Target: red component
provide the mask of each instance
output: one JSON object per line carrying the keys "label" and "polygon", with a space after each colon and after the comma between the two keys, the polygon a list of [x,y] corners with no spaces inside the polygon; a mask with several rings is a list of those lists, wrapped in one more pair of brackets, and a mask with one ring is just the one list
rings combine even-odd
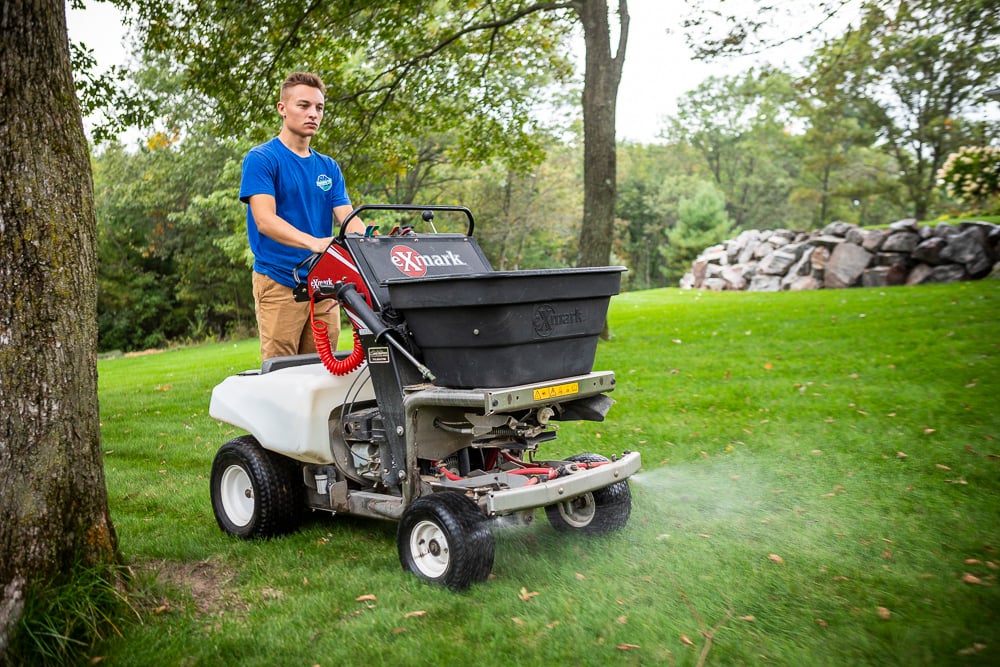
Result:
{"label": "red component", "polygon": [[314,318],[314,308],[316,301],[316,295],[322,287],[332,288],[339,282],[349,282],[354,284],[360,294],[372,305],[371,298],[364,281],[346,248],[335,244],[331,244],[310,271],[307,280],[310,296],[310,314],[312,331],[317,350],[324,365],[332,374],[340,376],[349,374],[358,368],[364,360],[364,350],[357,332],[361,325],[350,310],[345,308],[354,329],[354,347],[347,359],[339,360],[335,358],[334,353],[325,323]]}
{"label": "red component", "polygon": [[350,355],[342,360],[336,359],[331,344],[326,323],[314,318],[314,302],[310,302],[310,310],[311,324],[314,341],[321,360],[328,371],[332,374],[339,376],[347,375],[357,369],[365,359],[364,350],[356,329],[353,334],[354,347]]}

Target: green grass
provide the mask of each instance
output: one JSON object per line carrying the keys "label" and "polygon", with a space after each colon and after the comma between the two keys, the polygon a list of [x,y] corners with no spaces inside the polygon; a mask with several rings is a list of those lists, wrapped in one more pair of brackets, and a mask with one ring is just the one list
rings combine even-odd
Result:
{"label": "green grass", "polygon": [[597,539],[556,534],[541,514],[533,526],[498,530],[494,579],[461,594],[425,585],[399,568],[392,523],[318,515],[294,536],[247,543],[222,535],[211,513],[207,479],[215,449],[238,432],[206,415],[211,388],[225,376],[260,363],[256,341],[211,345],[99,362],[103,444],[112,515],[124,554],[154,589],[158,599],[123,636],[101,644],[98,654],[114,665],[621,665],[746,665],[967,665],[1000,663],[1000,443],[1000,281],[906,288],[765,294],[657,290],[618,295],[609,314],[613,338],[599,346],[596,368],[617,371],[616,404],[605,423],[568,423],[545,453],[642,451],[644,468],[633,480],[634,515],[624,532]]}

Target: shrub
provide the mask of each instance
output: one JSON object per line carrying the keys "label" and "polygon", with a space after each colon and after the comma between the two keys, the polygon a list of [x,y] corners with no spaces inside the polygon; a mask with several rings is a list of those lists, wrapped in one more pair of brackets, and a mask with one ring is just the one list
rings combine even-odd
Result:
{"label": "shrub", "polygon": [[950,154],[937,174],[938,179],[942,182],[947,194],[978,212],[990,213],[990,204],[1000,196],[1000,147],[974,146],[960,148],[957,152]]}

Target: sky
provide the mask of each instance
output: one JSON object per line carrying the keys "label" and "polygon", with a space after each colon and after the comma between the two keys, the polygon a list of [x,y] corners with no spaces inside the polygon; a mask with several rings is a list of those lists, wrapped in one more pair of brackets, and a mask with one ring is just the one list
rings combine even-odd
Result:
{"label": "sky", "polygon": [[[711,75],[722,76],[738,73],[750,65],[748,61],[708,64],[693,61],[679,28],[686,7],[682,0],[629,0],[630,28],[625,62],[617,103],[617,136],[619,140],[646,143],[655,142],[666,125],[665,117],[676,112],[678,98]],[[86,10],[73,10],[67,6],[67,20],[70,38],[85,43],[93,51],[99,65],[104,68],[125,62],[128,53],[124,43],[125,33],[118,10],[109,5],[88,0]],[[677,29],[677,34],[667,34],[670,28]],[[783,55],[788,58],[787,49]],[[582,37],[580,51],[582,57]]]}

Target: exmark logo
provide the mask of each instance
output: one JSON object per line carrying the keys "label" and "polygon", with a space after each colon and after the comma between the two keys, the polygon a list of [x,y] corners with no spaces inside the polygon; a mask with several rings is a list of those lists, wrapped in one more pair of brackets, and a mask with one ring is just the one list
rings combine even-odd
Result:
{"label": "exmark logo", "polygon": [[425,276],[429,266],[468,266],[462,259],[461,256],[451,251],[441,254],[421,255],[410,246],[396,245],[390,251],[390,259],[393,265],[407,276],[416,278]]}
{"label": "exmark logo", "polygon": [[548,337],[552,335],[557,327],[583,323],[586,318],[580,309],[576,308],[571,311],[558,312],[550,303],[536,306],[533,316],[533,324],[535,333],[540,337]]}

